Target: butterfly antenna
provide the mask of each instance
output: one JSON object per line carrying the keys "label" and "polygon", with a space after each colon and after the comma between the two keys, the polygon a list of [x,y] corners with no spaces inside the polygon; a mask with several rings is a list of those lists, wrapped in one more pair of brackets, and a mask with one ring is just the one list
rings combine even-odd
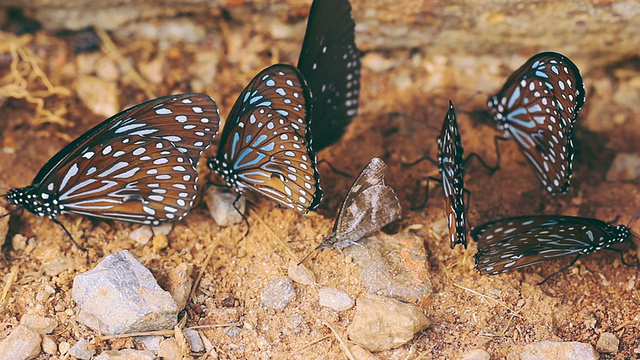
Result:
{"label": "butterfly antenna", "polygon": [[413,162],[409,162],[409,163],[402,162],[401,165],[405,167],[411,167],[416,165],[423,161],[427,160],[428,161],[433,164],[433,165],[438,166],[438,162],[428,156],[425,156]]}
{"label": "butterfly antenna", "polygon": [[67,229],[60,221],[55,218],[52,218],[53,222],[60,226],[71,240],[76,247],[82,251],[85,252],[87,251],[86,248],[85,248],[81,246],[75,241],[73,237]]}
{"label": "butterfly antenna", "polygon": [[334,173],[349,179],[353,178],[353,175],[350,174],[346,172],[336,168],[328,161],[324,159],[318,161],[317,166],[318,166],[323,163],[326,163],[327,165],[331,170]]}
{"label": "butterfly antenna", "polygon": [[563,267],[559,270],[551,274],[545,278],[542,282],[538,283],[538,285],[541,285],[548,281],[551,277],[553,277],[558,274],[565,271],[565,270],[574,265],[581,256],[583,254],[578,254],[569,264]]}
{"label": "butterfly antenna", "polygon": [[0,219],[11,215],[12,214],[17,212],[23,209],[23,207],[21,206],[19,206],[14,209],[11,210],[5,214],[1,215],[0,214]]}
{"label": "butterfly antenna", "polygon": [[617,253],[620,255],[621,261],[625,266],[636,268],[640,267],[638,264],[634,264],[628,263],[624,260],[624,252],[618,249],[612,248],[606,248],[606,250],[612,251]]}
{"label": "butterfly antenna", "polygon": [[[628,228],[630,228],[631,224],[637,219],[640,214],[640,205],[634,212],[631,217],[629,221],[626,226]],[[633,237],[633,234],[632,235]]]}

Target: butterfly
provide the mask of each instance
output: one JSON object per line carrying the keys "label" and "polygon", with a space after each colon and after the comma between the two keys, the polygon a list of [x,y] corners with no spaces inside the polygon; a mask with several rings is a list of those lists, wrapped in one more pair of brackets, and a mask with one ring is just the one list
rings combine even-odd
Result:
{"label": "butterfly", "polygon": [[208,159],[207,165],[238,193],[238,199],[244,190],[253,190],[269,198],[286,207],[305,213],[316,208],[321,202],[323,192],[320,185],[316,156],[312,146],[311,130],[309,129],[312,108],[310,92],[302,75],[295,67],[284,64],[276,64],[265,69],[253,78],[237,99],[228,117],[223,130],[217,155]]}
{"label": "butterfly", "polygon": [[187,93],[156,98],[122,111],[92,128],[59,151],[42,168],[29,186],[11,189],[6,195],[8,202],[39,216],[47,216],[62,227],[67,235],[71,236],[56,216],[68,213],[153,225],[182,218],[190,211],[196,196],[198,175],[196,170],[200,156],[210,145],[219,128],[219,113],[215,101],[206,94]]}
{"label": "butterfly", "polygon": [[314,0],[310,12],[304,40],[298,63],[298,68],[306,79],[313,97],[314,119],[311,126],[315,151],[319,151],[339,140],[352,120],[356,116],[358,108],[360,84],[360,53],[355,44],[354,22],[351,16],[351,6],[348,0]]}
{"label": "butterfly", "polygon": [[506,218],[485,223],[473,229],[471,235],[478,245],[478,251],[475,257],[476,267],[480,274],[494,275],[529,266],[559,257],[571,255],[576,255],[570,264],[546,279],[573,265],[582,255],[609,248],[616,243],[626,241],[631,235],[630,229],[623,225],[614,226],[599,219],[580,217],[556,215],[535,215]]}
{"label": "butterfly", "polygon": [[517,143],[520,150],[533,168],[536,175],[548,192],[555,194],[565,193],[568,189],[572,171],[572,163],[574,155],[574,147],[572,137],[573,125],[585,101],[585,89],[581,75],[576,65],[564,55],[552,52],[544,52],[533,56],[524,65],[511,75],[498,94],[489,98],[488,105],[498,129],[504,133],[505,138],[513,138]]}
{"label": "butterfly", "polygon": [[[465,158],[453,103],[449,100],[449,108],[445,116],[441,131],[437,139],[438,151],[437,161],[427,156],[405,166],[412,166],[426,159],[437,167],[440,175],[440,179],[429,177],[428,181],[432,180],[441,183],[444,191],[445,213],[448,222],[450,245],[452,249],[458,244],[462,244],[466,249],[467,245],[466,236],[467,230],[466,209],[464,199],[465,193],[470,194],[464,187],[464,168],[468,161],[475,157],[483,166],[491,171],[496,170],[487,165],[484,160],[474,153]],[[426,205],[427,196],[423,203],[419,208]],[[427,195],[428,197],[428,183],[427,185]]]}
{"label": "butterfly", "polygon": [[360,173],[349,190],[342,204],[335,221],[332,233],[324,239],[317,249],[332,248],[342,249],[358,241],[364,237],[378,230],[401,216],[401,207],[398,199],[393,189],[384,183],[384,176],[387,170],[387,166],[380,158],[373,158]]}

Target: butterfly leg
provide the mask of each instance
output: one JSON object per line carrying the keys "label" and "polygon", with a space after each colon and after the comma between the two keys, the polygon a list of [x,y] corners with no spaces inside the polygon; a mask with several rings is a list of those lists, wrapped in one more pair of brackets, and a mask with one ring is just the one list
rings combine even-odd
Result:
{"label": "butterfly leg", "polygon": [[238,193],[235,199],[232,204],[233,208],[240,214],[243,220],[247,225],[247,230],[244,235],[245,237],[249,234],[250,230],[250,223],[248,222],[248,218],[239,210],[237,206],[237,202],[239,201],[242,196],[242,193]]}
{"label": "butterfly leg", "polygon": [[352,178],[354,177],[350,174],[344,171],[340,170],[336,168],[328,161],[324,159],[321,159],[317,164],[318,166],[323,163],[325,163],[328,165],[332,172],[346,178]]}
{"label": "butterfly leg", "polygon": [[575,264],[582,254],[578,254],[569,264],[563,267],[559,270],[553,273],[548,276],[541,282],[536,285],[541,285],[543,284],[552,277],[564,271]]}
{"label": "butterfly leg", "polygon": [[617,253],[620,255],[621,259],[621,261],[625,266],[637,268],[640,267],[638,264],[634,264],[628,263],[624,260],[624,254],[621,250],[612,248],[606,248],[606,250],[612,251]]}
{"label": "butterfly leg", "polygon": [[412,207],[411,210],[414,211],[419,210],[425,208],[427,201],[428,203],[429,193],[429,182],[432,181],[436,182],[440,184],[442,183],[442,180],[438,178],[434,177],[428,177],[427,180],[427,184],[425,188],[426,190],[425,197],[422,203],[418,206]]}
{"label": "butterfly leg", "polygon": [[55,218],[51,218],[51,220],[62,228],[66,234],[71,240],[77,248],[84,252],[88,251],[85,248],[81,246],[75,241],[73,237],[67,229],[60,221]]}

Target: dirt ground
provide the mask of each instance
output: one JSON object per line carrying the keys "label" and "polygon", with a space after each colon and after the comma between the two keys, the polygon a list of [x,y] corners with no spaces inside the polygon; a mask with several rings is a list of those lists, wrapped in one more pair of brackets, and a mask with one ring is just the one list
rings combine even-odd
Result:
{"label": "dirt ground", "polygon": [[[541,286],[535,285],[547,275],[570,262],[568,258],[497,276],[479,276],[472,266],[476,246],[471,240],[468,249],[450,249],[444,230],[444,212],[438,187],[424,210],[407,210],[424,196],[425,178],[436,170],[426,162],[410,169],[400,165],[426,154],[435,157],[437,132],[427,126],[440,127],[450,98],[454,101],[466,154],[477,152],[491,164],[496,160],[492,140],[497,133],[491,120],[480,113],[490,92],[498,90],[518,61],[482,57],[469,69],[460,68],[463,59],[435,57],[423,49],[390,53],[369,52],[363,59],[360,113],[342,140],[318,155],[354,175],[374,156],[382,157],[388,165],[387,183],[396,189],[404,209],[403,218],[391,231],[414,233],[424,241],[434,289],[431,303],[423,309],[433,324],[401,348],[375,354],[382,359],[453,359],[472,349],[483,348],[495,358],[504,358],[522,344],[545,340],[596,343],[601,332],[613,332],[621,341],[620,352],[600,355],[603,360],[640,357],[640,299],[637,270],[622,265],[617,254],[605,251],[581,258],[576,265]],[[264,198],[250,205],[251,233],[244,239],[245,226],[217,227],[203,203],[172,228],[168,247],[155,252],[151,244],[139,245],[128,237],[138,225],[73,216],[59,218],[89,251],[80,252],[54,223],[26,212],[10,216],[10,231],[0,261],[3,287],[12,271],[18,274],[1,314],[0,339],[7,335],[25,313],[37,313],[60,321],[52,336],[57,343],[87,339],[100,350],[133,347],[132,340],[97,341],[95,333],[74,321],[71,287],[74,276],[92,268],[106,255],[126,248],[152,271],[162,286],[174,266],[187,261],[199,271],[208,252],[214,251],[194,300],[185,312],[187,326],[233,323],[245,324],[237,336],[229,336],[222,327],[203,330],[223,359],[263,359],[267,358],[336,359],[345,357],[335,337],[331,337],[303,349],[304,345],[331,334],[322,322],[330,323],[343,337],[355,311],[336,312],[318,305],[317,289],[323,285],[337,288],[355,297],[365,292],[358,279],[355,265],[335,251],[325,251],[306,263],[317,276],[317,286],[296,285],[297,297],[283,312],[263,308],[259,294],[269,281],[286,275],[290,255],[257,218],[263,220],[299,258],[312,249],[331,229],[333,218],[351,181],[320,167],[326,197],[318,212],[303,216],[281,209]],[[46,100],[43,109],[23,97],[5,101],[0,112],[2,147],[0,154],[0,185],[6,188],[27,186],[43,164],[68,142],[105,118],[92,113],[75,93],[79,72],[104,78],[116,85],[121,109],[147,99],[145,90],[157,96],[189,90],[204,91],[216,98],[224,118],[244,85],[261,69],[278,61],[295,64],[303,35],[277,40],[250,24],[229,24],[225,32],[217,27],[196,44],[176,42],[160,46],[154,41],[113,39],[120,57],[100,51],[77,53],[79,35],[40,31],[17,38],[4,32],[0,56],[2,85],[11,83],[11,48],[27,49],[52,84],[69,90],[52,91],[34,71],[22,71],[31,97]],[[547,196],[513,142],[501,143],[502,167],[491,177],[477,162],[469,164],[465,183],[472,194],[469,218],[473,225],[504,216],[550,213],[589,216],[626,224],[640,203],[638,183],[608,182],[604,178],[616,152],[638,152],[637,111],[605,132],[591,132],[579,124],[592,111],[589,104],[601,95],[589,86],[598,80],[624,81],[605,68],[583,73],[588,96],[576,128],[576,157],[571,190],[565,196]],[[216,61],[214,82],[198,82],[199,71],[192,63],[204,46]],[[143,69],[160,61],[162,82],[147,81]],[[25,249],[13,250],[10,239],[17,233],[30,239]],[[115,66],[117,76],[104,76],[98,64],[102,60]],[[637,250],[633,244],[621,244],[629,262],[636,259]],[[47,301],[40,301],[38,295],[49,285],[56,291]],[[64,258],[60,271],[46,271],[47,265]],[[632,233],[640,234],[640,220],[631,224]],[[388,116],[391,111],[403,111],[408,117]],[[535,51],[515,55],[521,62]],[[82,69],[89,57],[94,68]],[[484,74],[482,63],[494,64]],[[143,86],[133,76],[142,72]],[[121,59],[126,59],[134,68],[122,66]],[[22,66],[34,70],[23,57]],[[635,80],[640,77],[632,64]],[[609,113],[617,112],[613,102]],[[636,124],[632,132],[624,128]]]}

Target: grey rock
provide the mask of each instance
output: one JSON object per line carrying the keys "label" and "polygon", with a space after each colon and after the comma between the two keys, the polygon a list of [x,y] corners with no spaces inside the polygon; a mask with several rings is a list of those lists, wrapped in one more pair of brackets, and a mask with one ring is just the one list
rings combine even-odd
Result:
{"label": "grey rock", "polygon": [[24,314],[20,320],[20,324],[28,327],[42,335],[49,334],[58,326],[58,322],[54,319],[49,318],[41,316],[34,314]]}
{"label": "grey rock", "polygon": [[[236,199],[236,195],[218,190],[214,187],[209,187],[206,192],[205,201],[209,209],[211,217],[213,218],[217,225],[225,227],[240,223],[242,220],[242,215],[234,208],[233,203]],[[236,204],[236,208],[244,215],[246,206],[246,201],[244,197],[241,197]]]}
{"label": "grey rock", "polygon": [[289,303],[295,299],[296,295],[292,280],[288,277],[283,277],[283,278],[272,280],[261,293],[261,299],[263,306],[278,310],[283,310]]}
{"label": "grey rock", "polygon": [[613,333],[605,332],[599,335],[600,336],[596,344],[596,351],[603,353],[617,353],[619,349],[620,341]]}
{"label": "grey rock", "polygon": [[432,291],[432,286],[426,264],[428,263],[426,253],[421,239],[415,236],[407,234],[399,234],[394,236],[372,237],[361,241],[359,246],[350,246],[344,250],[347,255],[351,256],[358,266],[362,283],[369,293],[392,297],[402,301],[413,303],[419,303],[428,298]]}
{"label": "grey rock", "polygon": [[356,306],[356,313],[350,326],[346,329],[350,339],[373,352],[386,350],[399,347],[411,340],[415,334],[431,324],[419,307],[393,299],[369,294],[365,294],[357,299]]}
{"label": "grey rock", "polygon": [[525,345],[524,345],[518,354],[520,356],[520,360],[546,360],[550,359],[559,360],[572,360],[576,359],[587,360],[597,360],[598,356],[592,345],[578,342],[561,342],[544,341]]}
{"label": "grey rock", "polygon": [[77,321],[91,328],[104,334],[116,334],[174,328],[177,321],[178,308],[176,303],[169,293],[160,288],[150,271],[141,264],[126,250],[107,256],[93,269],[76,277],[73,282],[72,297],[77,304]]}
{"label": "grey rock", "polygon": [[205,346],[200,334],[197,330],[193,329],[185,329],[184,334],[188,340],[190,348],[191,351],[194,352],[199,353],[205,351]]}
{"label": "grey rock", "polygon": [[152,351],[146,350],[123,349],[118,351],[112,350],[105,351],[101,353],[101,354],[94,358],[94,360],[153,360],[157,358]]}
{"label": "grey rock", "polygon": [[90,345],[88,341],[84,339],[81,339],[69,349],[69,354],[73,357],[82,360],[90,360],[95,353],[95,349],[90,349],[89,347]]}
{"label": "grey rock", "polygon": [[41,337],[35,330],[23,325],[18,325],[13,330],[0,344],[0,360],[21,360],[32,359],[38,356],[41,351]]}
{"label": "grey rock", "polygon": [[490,360],[490,354],[484,350],[480,349],[476,349],[469,351],[462,355],[461,360]]}
{"label": "grey rock", "polygon": [[607,181],[630,181],[640,179],[640,154],[636,153],[618,153],[614,159],[612,164],[607,173],[606,178]]}
{"label": "grey rock", "polygon": [[331,308],[337,311],[344,311],[349,309],[353,307],[355,303],[353,299],[347,294],[334,288],[328,287],[324,287],[319,290],[318,295],[320,305]]}

